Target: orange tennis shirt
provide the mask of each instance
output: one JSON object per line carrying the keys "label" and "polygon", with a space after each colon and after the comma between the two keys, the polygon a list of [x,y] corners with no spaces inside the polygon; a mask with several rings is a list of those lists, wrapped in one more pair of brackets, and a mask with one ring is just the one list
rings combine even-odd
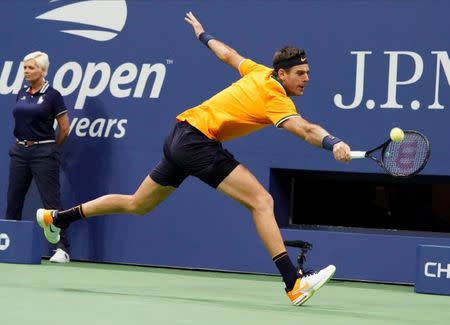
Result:
{"label": "orange tennis shirt", "polygon": [[246,135],[269,125],[278,126],[287,119],[299,115],[293,102],[287,95],[282,85],[271,76],[273,70],[246,58],[239,64],[239,71],[242,78],[201,104],[185,111],[176,117],[178,121],[185,121],[199,130],[209,138],[221,142]]}

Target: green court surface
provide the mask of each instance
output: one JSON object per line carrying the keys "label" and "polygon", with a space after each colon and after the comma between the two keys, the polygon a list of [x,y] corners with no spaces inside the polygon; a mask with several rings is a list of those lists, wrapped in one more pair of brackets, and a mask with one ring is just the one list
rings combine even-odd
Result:
{"label": "green court surface", "polygon": [[0,264],[0,323],[9,325],[34,324],[94,325],[99,324],[233,324],[309,324],[450,324],[450,297],[445,296],[414,294],[412,286],[374,284],[340,281],[332,281],[326,285],[302,307],[291,306],[284,292],[280,277],[272,276],[209,272],[121,265],[72,262],[66,265],[54,265],[45,260],[41,265]]}

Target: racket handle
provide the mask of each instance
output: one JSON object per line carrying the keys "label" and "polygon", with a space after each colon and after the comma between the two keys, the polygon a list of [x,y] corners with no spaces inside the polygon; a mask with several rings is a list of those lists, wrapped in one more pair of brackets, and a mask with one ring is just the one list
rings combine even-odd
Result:
{"label": "racket handle", "polygon": [[351,151],[350,153],[351,159],[361,159],[366,157],[366,152],[364,151]]}

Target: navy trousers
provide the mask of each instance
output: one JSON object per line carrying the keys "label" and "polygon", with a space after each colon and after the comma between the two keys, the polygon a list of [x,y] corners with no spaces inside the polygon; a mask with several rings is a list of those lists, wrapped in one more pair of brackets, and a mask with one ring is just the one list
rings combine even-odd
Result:
{"label": "navy trousers", "polygon": [[[7,204],[6,219],[13,220],[21,220],[23,207],[26,195],[33,179],[37,186],[44,208],[61,210],[62,206],[60,196],[60,162],[59,151],[55,143],[43,144],[39,144],[28,147],[16,143],[11,146],[9,153],[10,157],[9,184],[7,195]],[[61,230],[61,239],[57,246],[68,253],[70,247],[67,236],[66,230]]]}

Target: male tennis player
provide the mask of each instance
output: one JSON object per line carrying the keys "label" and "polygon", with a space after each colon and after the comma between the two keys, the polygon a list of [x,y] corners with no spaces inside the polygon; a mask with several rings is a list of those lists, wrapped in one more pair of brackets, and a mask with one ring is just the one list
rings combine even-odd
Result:
{"label": "male tennis player", "polygon": [[259,235],[282,276],[288,296],[294,305],[301,305],[332,277],[336,268],[331,265],[312,275],[303,276],[297,272],[286,251],[279,229],[275,220],[273,199],[255,177],[226,150],[222,146],[222,142],[245,135],[269,125],[273,125],[285,129],[313,145],[327,149],[333,152],[335,159],[346,162],[350,160],[350,147],[339,139],[332,136],[318,125],[312,124],[300,117],[290,96],[301,96],[308,82],[309,68],[305,52],[299,48],[287,47],[276,52],[273,61],[273,70],[243,57],[232,48],[205,32],[199,21],[189,11],[184,19],[193,27],[196,37],[214,53],[220,60],[237,70],[243,78],[196,107],[187,110],[177,116],[177,122],[165,140],[162,159],[145,179],[133,195],[123,195],[115,194],[103,196],[65,211],[38,209],[37,220],[48,240],[53,243],[59,241],[59,231],[68,227],[73,221],[94,216],[119,213],[140,215],[148,213],[169,196],[183,181],[187,176],[192,175],[241,203],[250,210]]}

